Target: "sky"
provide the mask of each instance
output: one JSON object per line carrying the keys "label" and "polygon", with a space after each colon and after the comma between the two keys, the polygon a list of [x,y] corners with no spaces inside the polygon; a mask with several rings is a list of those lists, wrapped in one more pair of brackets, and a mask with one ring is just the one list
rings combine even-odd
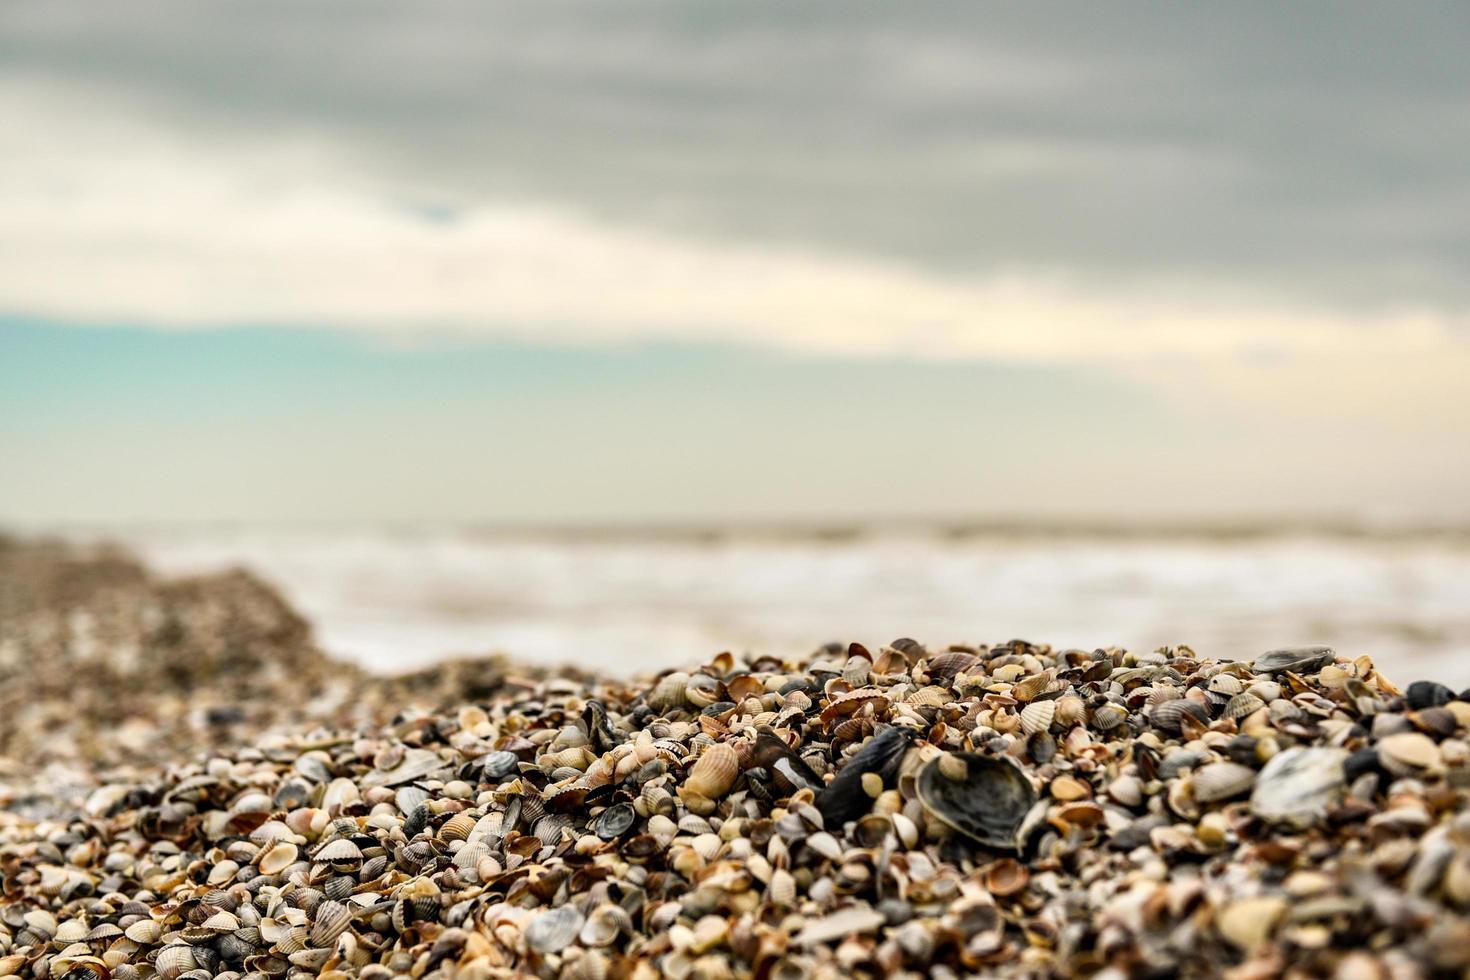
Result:
{"label": "sky", "polygon": [[0,5],[0,486],[0,523],[224,521],[568,521],[1006,515],[1101,517],[1292,515],[1465,520],[1470,506],[1470,10],[1460,4],[1383,4],[565,3],[60,3]]}

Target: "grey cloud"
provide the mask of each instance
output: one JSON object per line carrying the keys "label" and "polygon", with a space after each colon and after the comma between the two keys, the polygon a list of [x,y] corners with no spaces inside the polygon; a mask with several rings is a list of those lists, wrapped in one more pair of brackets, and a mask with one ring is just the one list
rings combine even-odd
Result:
{"label": "grey cloud", "polygon": [[335,140],[397,184],[415,187],[435,215],[489,196],[556,200],[621,222],[763,242],[791,242],[892,257],[944,271],[979,273],[1015,267],[1053,269],[1085,279],[1215,283],[1339,306],[1470,303],[1470,7],[1458,4],[794,4],[197,3],[13,4],[0,9],[0,73],[95,85],[171,116],[184,131],[272,139],[303,132]]}

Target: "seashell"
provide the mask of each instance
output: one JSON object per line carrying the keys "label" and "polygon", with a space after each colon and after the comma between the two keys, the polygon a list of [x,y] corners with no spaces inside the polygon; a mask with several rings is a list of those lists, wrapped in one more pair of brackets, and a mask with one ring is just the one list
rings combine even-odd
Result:
{"label": "seashell", "polygon": [[150,945],[156,942],[162,936],[163,928],[157,921],[150,919],[142,919],[128,926],[124,931],[125,937],[141,945]]}
{"label": "seashell", "polygon": [[1036,701],[1029,704],[1020,712],[1021,728],[1029,735],[1047,732],[1050,728],[1056,713],[1056,701]]}
{"label": "seashell", "polygon": [[1418,711],[1443,706],[1455,700],[1455,693],[1445,685],[1430,681],[1417,681],[1408,685],[1405,691],[1405,698],[1410,709]]}
{"label": "seashell", "polygon": [[289,963],[311,972],[317,972],[331,957],[333,951],[329,949],[311,948],[303,948],[288,955]]}
{"label": "seashell", "polygon": [[1128,719],[1128,710],[1123,706],[1109,702],[1092,709],[1090,723],[1092,728],[1098,731],[1107,732],[1116,729]]}
{"label": "seashell", "polygon": [[797,896],[797,889],[796,882],[792,874],[784,868],[777,868],[772,874],[770,882],[767,888],[767,896],[772,903],[779,907],[790,908],[796,904]]}
{"label": "seashell", "polygon": [[1231,697],[1225,706],[1224,713],[1225,717],[1238,720],[1246,717],[1265,707],[1266,703],[1258,696],[1250,691],[1243,691]]}
{"label": "seashell", "polygon": [[351,911],[347,906],[335,901],[328,900],[319,904],[315,912],[315,918],[309,936],[309,941],[313,947],[330,947],[348,927],[352,919]]}
{"label": "seashell", "polygon": [[401,813],[405,816],[412,814],[417,807],[426,802],[429,797],[427,791],[417,786],[410,785],[401,787],[396,791],[394,799],[395,804]]}
{"label": "seashell", "polygon": [[1221,672],[1210,678],[1206,685],[1208,691],[1225,696],[1229,698],[1242,693],[1245,689],[1245,684],[1240,678],[1233,674],[1225,672]]}
{"label": "seashell", "polygon": [[1063,728],[1069,728],[1075,725],[1085,723],[1087,714],[1086,703],[1082,698],[1075,695],[1064,695],[1056,700],[1056,713],[1053,723]]}
{"label": "seashell", "polygon": [[161,949],[154,961],[154,966],[162,980],[177,980],[180,974],[196,968],[197,964],[193,947],[183,944],[174,944]]}
{"label": "seashell", "polygon": [[1196,801],[1202,803],[1212,803],[1232,799],[1249,791],[1255,782],[1256,774],[1252,768],[1233,762],[1216,762],[1201,767],[1193,776],[1193,794]]}
{"label": "seashell", "polygon": [[1311,646],[1296,648],[1287,648],[1270,651],[1256,658],[1251,669],[1258,674],[1275,674],[1288,671],[1298,674],[1305,674],[1313,672],[1333,662],[1335,654],[1331,648],[1324,646]]}
{"label": "seashell", "polygon": [[711,800],[718,799],[730,789],[739,773],[739,758],[734,748],[727,743],[718,743],[706,749],[696,760],[679,792],[680,796],[684,796],[686,791]]}
{"label": "seashell", "polygon": [[951,703],[954,699],[953,692],[947,687],[936,685],[927,685],[913,690],[905,699],[905,703],[923,707],[923,706],[939,708]]}
{"label": "seashell", "polygon": [[986,846],[1014,850],[1019,850],[1018,830],[1037,799],[1035,790],[1020,769],[1008,760],[969,753],[949,753],[932,760],[919,773],[916,789],[927,813],[947,826]]}
{"label": "seashell", "polygon": [[267,820],[250,833],[249,837],[251,841],[264,847],[281,840],[292,839],[295,835],[291,828],[284,822],[279,820]]}
{"label": "seashell", "polygon": [[1436,775],[1444,771],[1439,748],[1431,738],[1419,732],[1402,732],[1380,739],[1377,744],[1377,751],[1384,768],[1395,775],[1406,777],[1415,777],[1427,775]]}
{"label": "seashell", "polygon": [[297,861],[299,851],[295,845],[285,841],[280,841],[261,851],[255,862],[261,873],[267,875],[278,875]]}
{"label": "seashell", "polygon": [[1023,702],[1029,702],[1045,692],[1053,681],[1053,675],[1048,671],[1026,677],[1015,683],[1011,688],[1010,695],[1018,701]]}
{"label": "seashell", "polygon": [[647,696],[647,701],[650,707],[659,712],[664,712],[683,707],[685,703],[685,693],[690,680],[690,675],[681,671],[673,671],[660,678]]}
{"label": "seashell", "polygon": [[947,652],[928,659],[923,665],[924,671],[933,683],[950,684],[957,674],[970,672],[980,662],[979,658],[971,654],[960,652]]}
{"label": "seashell", "polygon": [[226,910],[222,909],[207,918],[200,924],[201,928],[216,933],[233,932],[240,927],[240,921],[234,914]]}
{"label": "seashell", "polygon": [[618,905],[607,903],[594,908],[579,931],[578,938],[583,945],[595,947],[607,947],[616,942],[623,933],[633,931],[633,922],[627,911]]}
{"label": "seashell", "polygon": [[622,836],[629,831],[637,820],[637,814],[632,804],[624,802],[609,806],[600,813],[594,822],[594,832],[601,840],[610,841]]}
{"label": "seashell", "polygon": [[508,751],[493,751],[476,760],[480,763],[482,778],[491,781],[496,781],[508,778],[518,773],[520,769],[520,759],[515,753]]}
{"label": "seashell", "polygon": [[1288,909],[1288,900],[1281,896],[1271,895],[1236,900],[1226,906],[1220,913],[1216,921],[1216,927],[1222,936],[1238,949],[1248,953],[1264,944]]}
{"label": "seashell", "polygon": [[557,953],[575,941],[584,923],[584,916],[574,907],[565,905],[540,913],[527,924],[524,931],[525,941],[530,948],[540,953]]}
{"label": "seashell", "polygon": [[1029,871],[1026,866],[1012,858],[1005,858],[987,865],[984,874],[985,888],[993,895],[1004,898],[1008,898],[1018,894],[1026,888],[1029,882]]}
{"label": "seashell", "polygon": [[470,835],[476,828],[478,821],[477,815],[468,811],[462,811],[445,821],[439,828],[437,837],[442,841],[449,842],[467,840]]}
{"label": "seashell", "polygon": [[827,825],[837,827],[868,812],[873,804],[863,785],[863,776],[870,772],[881,776],[884,787],[893,787],[896,783],[900,767],[915,735],[904,728],[890,727],[869,739],[841,768],[834,779],[816,795],[816,806]]}
{"label": "seashell", "polygon": [[313,862],[319,864],[326,864],[341,872],[361,866],[363,855],[357,844],[345,837],[340,837],[326,843],[314,853]]}
{"label": "seashell", "polygon": [[89,932],[89,926],[80,919],[68,919],[60,923],[52,937],[54,943],[60,946],[64,946],[84,940]]}
{"label": "seashell", "polygon": [[1166,732],[1179,733],[1182,726],[1186,724],[1188,719],[1207,724],[1209,717],[1208,711],[1203,705],[1189,698],[1180,697],[1164,701],[1153,706],[1149,712],[1149,719],[1154,726]]}
{"label": "seashell", "polygon": [[1287,749],[1272,757],[1258,775],[1250,803],[1252,812],[1265,820],[1304,829],[1325,817],[1328,810],[1341,796],[1345,785],[1344,764],[1350,753],[1340,748],[1312,747]]}

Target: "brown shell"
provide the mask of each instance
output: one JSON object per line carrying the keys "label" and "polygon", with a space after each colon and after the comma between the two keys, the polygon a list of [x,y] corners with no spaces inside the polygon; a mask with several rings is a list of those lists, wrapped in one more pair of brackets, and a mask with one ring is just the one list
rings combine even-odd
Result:
{"label": "brown shell", "polygon": [[735,748],[727,743],[717,743],[704,750],[691,768],[681,789],[712,800],[723,796],[734,783],[739,773],[739,759]]}

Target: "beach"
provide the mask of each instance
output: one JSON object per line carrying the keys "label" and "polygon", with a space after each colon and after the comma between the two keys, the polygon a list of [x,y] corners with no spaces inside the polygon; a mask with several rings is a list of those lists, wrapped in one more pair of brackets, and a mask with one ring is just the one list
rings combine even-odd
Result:
{"label": "beach", "polygon": [[636,677],[491,657],[450,659],[416,672],[382,675],[333,659],[318,648],[309,623],[268,586],[245,571],[172,579],[116,551],[13,540],[0,547],[0,660],[6,694],[0,847],[0,974],[79,980],[452,977],[1235,976],[1407,977],[1457,975],[1470,965],[1470,700],[1440,682],[1386,676],[1370,658],[1311,644],[1216,660],[1183,645],[1140,651],[1011,640],[956,644],[831,642],[797,654],[715,652]]}

